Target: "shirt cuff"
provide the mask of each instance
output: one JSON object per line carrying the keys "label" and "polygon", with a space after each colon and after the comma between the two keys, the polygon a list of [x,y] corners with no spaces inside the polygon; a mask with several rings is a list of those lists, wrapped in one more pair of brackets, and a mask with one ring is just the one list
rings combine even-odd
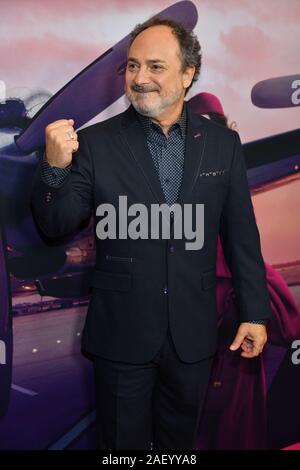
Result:
{"label": "shirt cuff", "polygon": [[45,156],[42,161],[41,172],[42,179],[43,179],[45,183],[49,185],[49,186],[56,187],[60,186],[64,181],[71,171],[72,163],[70,163],[67,167],[63,168],[56,167],[54,166],[50,166],[46,159],[45,160]]}
{"label": "shirt cuff", "polygon": [[259,320],[254,320],[248,321],[248,323],[259,324],[265,325],[267,322],[267,320],[265,319],[261,319]]}

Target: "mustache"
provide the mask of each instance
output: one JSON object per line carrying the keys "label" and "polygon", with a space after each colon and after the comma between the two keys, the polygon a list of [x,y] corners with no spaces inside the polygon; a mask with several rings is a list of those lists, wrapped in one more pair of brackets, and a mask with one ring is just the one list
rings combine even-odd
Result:
{"label": "mustache", "polygon": [[132,90],[141,93],[145,93],[155,91],[159,91],[159,87],[147,86],[135,84],[131,87]]}

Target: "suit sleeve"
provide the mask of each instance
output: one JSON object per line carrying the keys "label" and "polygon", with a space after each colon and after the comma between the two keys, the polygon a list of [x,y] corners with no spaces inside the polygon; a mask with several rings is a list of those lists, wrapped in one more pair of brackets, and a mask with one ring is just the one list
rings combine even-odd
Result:
{"label": "suit sleeve", "polygon": [[93,182],[94,178],[93,165],[88,145],[82,133],[78,131],[79,150],[73,154],[71,169],[60,186],[55,186],[47,184],[42,175],[42,160],[38,165],[33,178],[31,196],[31,207],[33,216],[37,224],[43,233],[49,237],[56,237],[66,235],[77,229],[81,222],[89,218],[92,212],[93,198]]}
{"label": "suit sleeve", "polygon": [[241,322],[266,319],[270,317],[272,313],[266,278],[266,272],[261,250],[259,231],[256,224],[247,177],[246,168],[243,151],[239,135],[234,131],[235,138],[228,190],[221,216],[220,225],[220,237],[225,257],[232,274],[232,280],[237,302]]}

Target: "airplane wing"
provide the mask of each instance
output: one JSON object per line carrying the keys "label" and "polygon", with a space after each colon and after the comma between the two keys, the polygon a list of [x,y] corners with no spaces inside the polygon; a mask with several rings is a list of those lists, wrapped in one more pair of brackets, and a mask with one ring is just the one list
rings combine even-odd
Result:
{"label": "airplane wing", "polygon": [[243,144],[249,184],[251,191],[255,193],[272,189],[276,186],[283,185],[300,178],[300,128],[295,130],[272,136]]}
{"label": "airplane wing", "polygon": [[38,291],[41,296],[49,296],[59,298],[78,298],[90,295],[90,283],[91,269],[87,269],[84,271],[80,272],[53,278],[45,279],[39,279],[35,281],[35,285]]}

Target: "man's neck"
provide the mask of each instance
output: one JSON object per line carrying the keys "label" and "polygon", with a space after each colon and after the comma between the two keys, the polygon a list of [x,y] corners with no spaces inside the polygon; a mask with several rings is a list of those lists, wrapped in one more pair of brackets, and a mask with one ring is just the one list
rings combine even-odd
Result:
{"label": "man's neck", "polygon": [[169,131],[170,127],[180,119],[183,110],[184,102],[185,101],[180,101],[180,103],[176,104],[173,108],[169,108],[163,113],[159,116],[154,118],[151,118],[151,120],[160,126],[164,134],[167,136]]}

